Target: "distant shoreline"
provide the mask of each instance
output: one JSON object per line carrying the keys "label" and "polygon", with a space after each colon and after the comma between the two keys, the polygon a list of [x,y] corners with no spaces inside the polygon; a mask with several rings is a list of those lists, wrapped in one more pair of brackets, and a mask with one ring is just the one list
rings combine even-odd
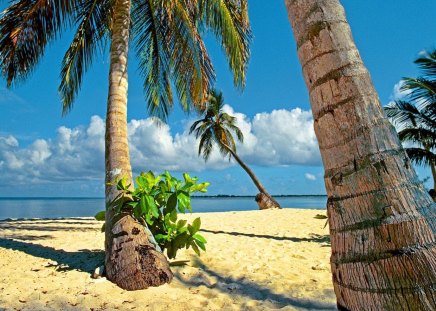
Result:
{"label": "distant shoreline", "polygon": [[[105,199],[104,197],[0,197],[0,200],[82,200]],[[254,198],[256,195],[225,195],[219,194],[221,195],[210,195],[192,196],[192,198]],[[276,198],[297,197],[327,197],[327,195],[319,194],[298,194],[294,195],[271,195]]]}

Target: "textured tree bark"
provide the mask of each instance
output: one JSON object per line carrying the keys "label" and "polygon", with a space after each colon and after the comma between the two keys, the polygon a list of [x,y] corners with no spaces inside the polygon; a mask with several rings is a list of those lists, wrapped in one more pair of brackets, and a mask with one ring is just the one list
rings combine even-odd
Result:
{"label": "textured tree bark", "polygon": [[353,40],[344,11],[338,0],[284,0],[297,44],[298,53],[311,102],[315,128],[325,169],[325,182],[328,195],[328,211],[332,248],[331,267],[338,308],[342,310],[436,310],[436,220],[436,207],[417,177],[400,143],[393,127],[383,116],[378,96]]}
{"label": "textured tree bark", "polygon": [[281,208],[279,204],[266,190],[255,175],[254,173],[242,160],[230,147],[223,143],[223,146],[230,152],[233,157],[238,163],[247,173],[250,177],[258,189],[260,193],[256,195],[255,201],[258,203],[259,209],[264,210],[264,209]]}
{"label": "textured tree bark", "polygon": [[109,184],[120,178],[126,177],[128,182],[132,183],[132,175],[129,155],[127,125],[127,91],[128,87],[127,72],[127,61],[130,23],[130,0],[116,0],[114,11],[112,38],[110,56],[109,89],[107,114],[106,119],[105,151],[106,187],[106,215],[105,248],[106,253],[105,264],[107,278],[115,283],[123,289],[132,290],[142,289],[152,286],[158,286],[172,280],[172,274],[165,256],[156,250],[153,244],[153,238],[149,230],[128,215],[122,215],[122,217],[114,217],[114,213],[110,207],[110,203],[119,193],[114,185]]}

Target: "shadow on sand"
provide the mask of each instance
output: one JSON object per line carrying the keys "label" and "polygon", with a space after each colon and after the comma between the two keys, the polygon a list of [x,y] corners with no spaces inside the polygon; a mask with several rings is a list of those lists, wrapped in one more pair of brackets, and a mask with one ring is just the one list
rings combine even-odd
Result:
{"label": "shadow on sand", "polygon": [[[74,252],[68,252],[61,249],[56,249],[51,247],[4,238],[0,238],[0,247],[7,249],[20,251],[33,256],[58,262],[57,271],[76,270],[89,273],[92,273],[96,267],[101,265],[104,261],[104,251],[100,250],[91,250],[85,249]],[[14,239],[26,238],[26,236],[14,237]],[[32,239],[37,239],[41,238],[40,236],[36,236]]]}
{"label": "shadow on sand", "polygon": [[219,230],[215,231],[206,229],[200,229],[200,232],[201,231],[214,234],[225,234],[235,236],[244,236],[248,237],[261,238],[277,240],[281,241],[304,242],[328,243],[330,243],[330,239],[329,235],[323,235],[313,234],[312,233],[310,237],[304,237],[300,238],[296,237],[285,237],[268,235],[254,234],[250,233],[232,232],[221,231]]}
{"label": "shadow on sand", "polygon": [[275,293],[270,289],[259,285],[245,278],[236,278],[228,276],[224,276],[219,273],[214,271],[205,265],[198,258],[195,262],[195,266],[202,270],[208,277],[213,277],[217,279],[217,284],[211,286],[207,281],[200,278],[188,279],[187,281],[180,272],[175,272],[175,277],[187,287],[195,287],[203,285],[209,288],[214,288],[226,294],[237,295],[250,299],[259,300],[263,301],[268,300],[277,308],[282,308],[286,306],[291,306],[299,309],[320,310],[336,310],[336,306],[334,304],[324,303],[309,299],[300,299],[291,297],[281,294]]}

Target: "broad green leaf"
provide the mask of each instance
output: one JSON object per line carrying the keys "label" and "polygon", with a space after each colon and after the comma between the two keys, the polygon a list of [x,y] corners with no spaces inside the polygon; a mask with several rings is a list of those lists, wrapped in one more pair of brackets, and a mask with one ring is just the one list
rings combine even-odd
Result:
{"label": "broad green leaf", "polygon": [[144,177],[146,180],[149,187],[151,188],[157,183],[156,178],[152,171],[148,171],[144,176]]}
{"label": "broad green leaf", "polygon": [[111,201],[109,205],[110,208],[115,208],[121,205],[122,206],[124,202],[124,197],[123,193],[121,193],[117,195],[114,200]]}
{"label": "broad green leaf", "polygon": [[196,190],[200,192],[207,192],[207,189],[206,188],[211,184],[207,182],[204,183],[202,183],[198,185]]}
{"label": "broad green leaf", "polygon": [[201,220],[199,217],[195,219],[192,224],[193,231],[192,233],[194,234],[199,231],[201,224]]}
{"label": "broad green leaf", "polygon": [[190,245],[198,256],[202,256],[200,254],[200,251],[198,247],[195,243],[196,242],[191,243]]}
{"label": "broad green leaf", "polygon": [[106,225],[104,222],[101,228],[101,232],[105,232],[106,226]]}
{"label": "broad green leaf", "polygon": [[190,182],[188,182],[180,188],[180,190],[185,191],[190,191],[190,189],[193,185],[194,187],[194,183]]}
{"label": "broad green leaf", "polygon": [[141,175],[137,177],[136,176],[135,181],[138,187],[145,189],[146,187],[145,181],[142,175]]}
{"label": "broad green leaf", "polygon": [[185,213],[186,208],[189,208],[190,204],[190,196],[185,191],[181,191],[177,193],[178,204],[178,208],[180,212]]}
{"label": "broad green leaf", "polygon": [[169,214],[170,216],[170,218],[172,222],[176,222],[177,220],[177,212],[178,211],[174,210]]}
{"label": "broad green leaf", "polygon": [[136,208],[139,203],[135,201],[132,202],[130,202],[126,204],[133,208]]}
{"label": "broad green leaf", "polygon": [[128,188],[127,181],[125,177],[124,177],[120,179],[117,184],[117,189],[120,190],[127,190]]}
{"label": "broad green leaf", "polygon": [[177,193],[172,193],[168,199],[167,204],[167,208],[169,212],[173,212],[171,211],[175,210],[177,203]]}
{"label": "broad green leaf", "polygon": [[145,219],[148,225],[153,225],[154,221],[154,219],[148,214],[146,214],[145,217]]}
{"label": "broad green leaf", "polygon": [[94,217],[96,220],[100,221],[104,221],[105,219],[106,211],[101,211],[97,213]]}
{"label": "broad green leaf", "polygon": [[172,223],[171,225],[170,214],[169,212],[168,215],[167,213],[164,217],[164,222],[167,227],[167,228],[171,227]]}
{"label": "broad green leaf", "polygon": [[183,173],[183,177],[186,183],[192,183],[192,180],[189,174],[187,173]]}
{"label": "broad green leaf", "polygon": [[169,191],[167,184],[163,181],[160,181],[159,184],[160,190],[161,188],[161,193],[165,193]]}
{"label": "broad green leaf", "polygon": [[160,217],[159,216],[159,212],[157,207],[155,203],[154,197],[153,197],[149,195],[145,195],[142,197],[144,200],[144,204],[146,205],[147,209],[147,213],[150,213],[156,218]]}
{"label": "broad green leaf", "polygon": [[177,224],[177,229],[181,229],[182,228],[186,225],[187,221],[188,220],[182,220],[182,219],[178,221]]}
{"label": "broad green leaf", "polygon": [[186,234],[180,234],[182,235],[178,235],[174,240],[173,247],[174,245],[177,249],[185,247],[186,243],[187,243],[188,235]]}
{"label": "broad green leaf", "polygon": [[204,244],[207,243],[206,239],[201,235],[197,233],[198,234],[196,234],[192,237],[197,241],[198,241]]}
{"label": "broad green leaf", "polygon": [[158,234],[154,236],[155,240],[159,243],[162,241],[166,240],[167,239],[167,235],[159,234]]}
{"label": "broad green leaf", "polygon": [[198,246],[199,247],[204,251],[206,251],[206,247],[205,247],[204,243],[201,242],[196,240],[195,242]]}

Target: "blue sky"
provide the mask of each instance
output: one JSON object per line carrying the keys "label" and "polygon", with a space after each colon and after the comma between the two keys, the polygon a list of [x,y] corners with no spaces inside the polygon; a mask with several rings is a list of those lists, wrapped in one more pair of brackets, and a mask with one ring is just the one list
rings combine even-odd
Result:
{"label": "blue sky", "polygon": [[[0,196],[81,196],[102,197],[104,169],[103,154],[103,122],[106,109],[108,62],[107,53],[97,58],[85,78],[81,92],[70,114],[61,118],[61,106],[57,92],[60,63],[72,34],[68,34],[48,48],[45,57],[28,80],[7,91],[5,81],[0,79],[0,175]],[[223,91],[228,110],[238,116],[246,137],[246,143],[238,148],[239,153],[253,169],[271,194],[324,194],[323,171],[312,128],[308,97],[297,56],[295,44],[282,0],[264,1],[250,0],[250,16],[254,37],[245,91],[241,92],[234,89],[226,61],[219,46],[209,36],[207,42],[217,73],[217,87]],[[342,0],[354,37],[363,59],[370,72],[382,103],[387,104],[395,95],[395,86],[403,76],[415,76],[419,73],[412,62],[422,50],[435,48],[434,20],[436,20],[436,1],[424,1],[414,2],[403,0],[368,1]],[[195,115],[187,116],[178,108],[174,109],[167,126],[157,127],[148,120],[142,95],[142,82],[137,72],[137,64],[133,56],[129,65],[129,125],[132,161],[134,172],[151,169],[158,172],[167,168],[177,172],[188,171],[206,181],[211,181],[210,194],[232,194],[239,195],[256,194],[256,189],[244,171],[233,163],[221,159],[217,154],[206,164],[196,157],[196,141],[185,132]],[[420,177],[430,176],[428,169],[418,169]]]}

